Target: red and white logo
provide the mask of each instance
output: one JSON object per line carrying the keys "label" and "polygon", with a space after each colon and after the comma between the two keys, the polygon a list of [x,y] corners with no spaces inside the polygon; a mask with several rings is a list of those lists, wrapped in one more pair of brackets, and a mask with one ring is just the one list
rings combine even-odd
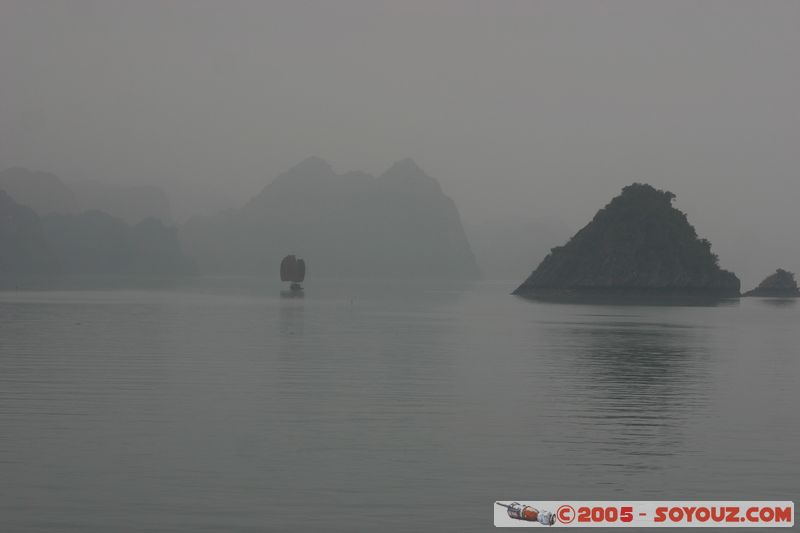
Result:
{"label": "red and white logo", "polygon": [[508,502],[496,501],[494,508],[494,526],[499,527],[718,527],[794,527],[794,503],[790,501],[512,501]]}

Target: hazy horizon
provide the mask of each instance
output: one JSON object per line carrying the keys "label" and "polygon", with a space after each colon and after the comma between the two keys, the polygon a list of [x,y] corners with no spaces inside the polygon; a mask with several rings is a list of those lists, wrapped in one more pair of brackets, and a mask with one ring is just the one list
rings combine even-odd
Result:
{"label": "hazy horizon", "polygon": [[[574,233],[626,185],[639,180],[673,192],[701,236],[710,239],[723,267],[738,273],[745,289],[779,267],[800,271],[800,245],[792,230],[800,223],[798,166],[800,69],[795,55],[800,48],[800,5],[790,2],[528,2],[482,3],[448,2],[164,2],[10,2],[0,4],[0,167],[21,166],[54,173],[65,179],[161,185],[168,193],[178,219],[242,204],[280,174],[309,155],[323,157],[340,173],[358,169],[378,176],[395,161],[411,157],[455,200],[467,229],[491,220],[551,219]],[[514,236],[505,247],[537,247]]]}

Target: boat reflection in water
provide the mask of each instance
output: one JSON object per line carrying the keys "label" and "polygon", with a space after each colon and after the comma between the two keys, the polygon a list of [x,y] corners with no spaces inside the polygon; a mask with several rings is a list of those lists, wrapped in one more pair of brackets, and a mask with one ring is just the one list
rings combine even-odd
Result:
{"label": "boat reflection in water", "polygon": [[295,255],[291,254],[284,257],[280,266],[280,273],[281,281],[287,282],[291,282],[289,291],[281,291],[281,297],[303,297],[303,288],[300,284],[304,281],[306,269],[305,261],[302,259],[298,259]]}

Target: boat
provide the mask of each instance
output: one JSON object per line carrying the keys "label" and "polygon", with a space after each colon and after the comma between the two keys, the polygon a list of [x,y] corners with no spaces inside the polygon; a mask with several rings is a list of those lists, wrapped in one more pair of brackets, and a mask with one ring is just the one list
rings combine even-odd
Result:
{"label": "boat", "polygon": [[303,290],[301,284],[304,280],[306,271],[306,265],[304,260],[297,258],[293,253],[284,257],[280,266],[280,273],[281,281],[290,282],[290,290],[296,293]]}

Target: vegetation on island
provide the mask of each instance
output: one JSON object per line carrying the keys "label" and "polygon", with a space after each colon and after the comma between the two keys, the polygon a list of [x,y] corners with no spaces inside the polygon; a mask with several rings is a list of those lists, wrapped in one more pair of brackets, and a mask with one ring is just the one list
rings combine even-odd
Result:
{"label": "vegetation on island", "polygon": [[565,245],[554,248],[525,282],[516,289],[515,294],[532,294],[539,290],[618,291],[711,293],[728,296],[738,296],[741,282],[734,274],[721,268],[708,240],[700,238],[684,213],[673,207],[674,193],[657,189],[647,184],[635,183],[622,189],[622,193],[597,213],[590,223],[573,236]]}
{"label": "vegetation on island", "polygon": [[768,296],[791,297],[800,296],[800,290],[797,285],[794,273],[778,268],[775,272],[767,277],[755,288],[745,293],[744,296]]}

